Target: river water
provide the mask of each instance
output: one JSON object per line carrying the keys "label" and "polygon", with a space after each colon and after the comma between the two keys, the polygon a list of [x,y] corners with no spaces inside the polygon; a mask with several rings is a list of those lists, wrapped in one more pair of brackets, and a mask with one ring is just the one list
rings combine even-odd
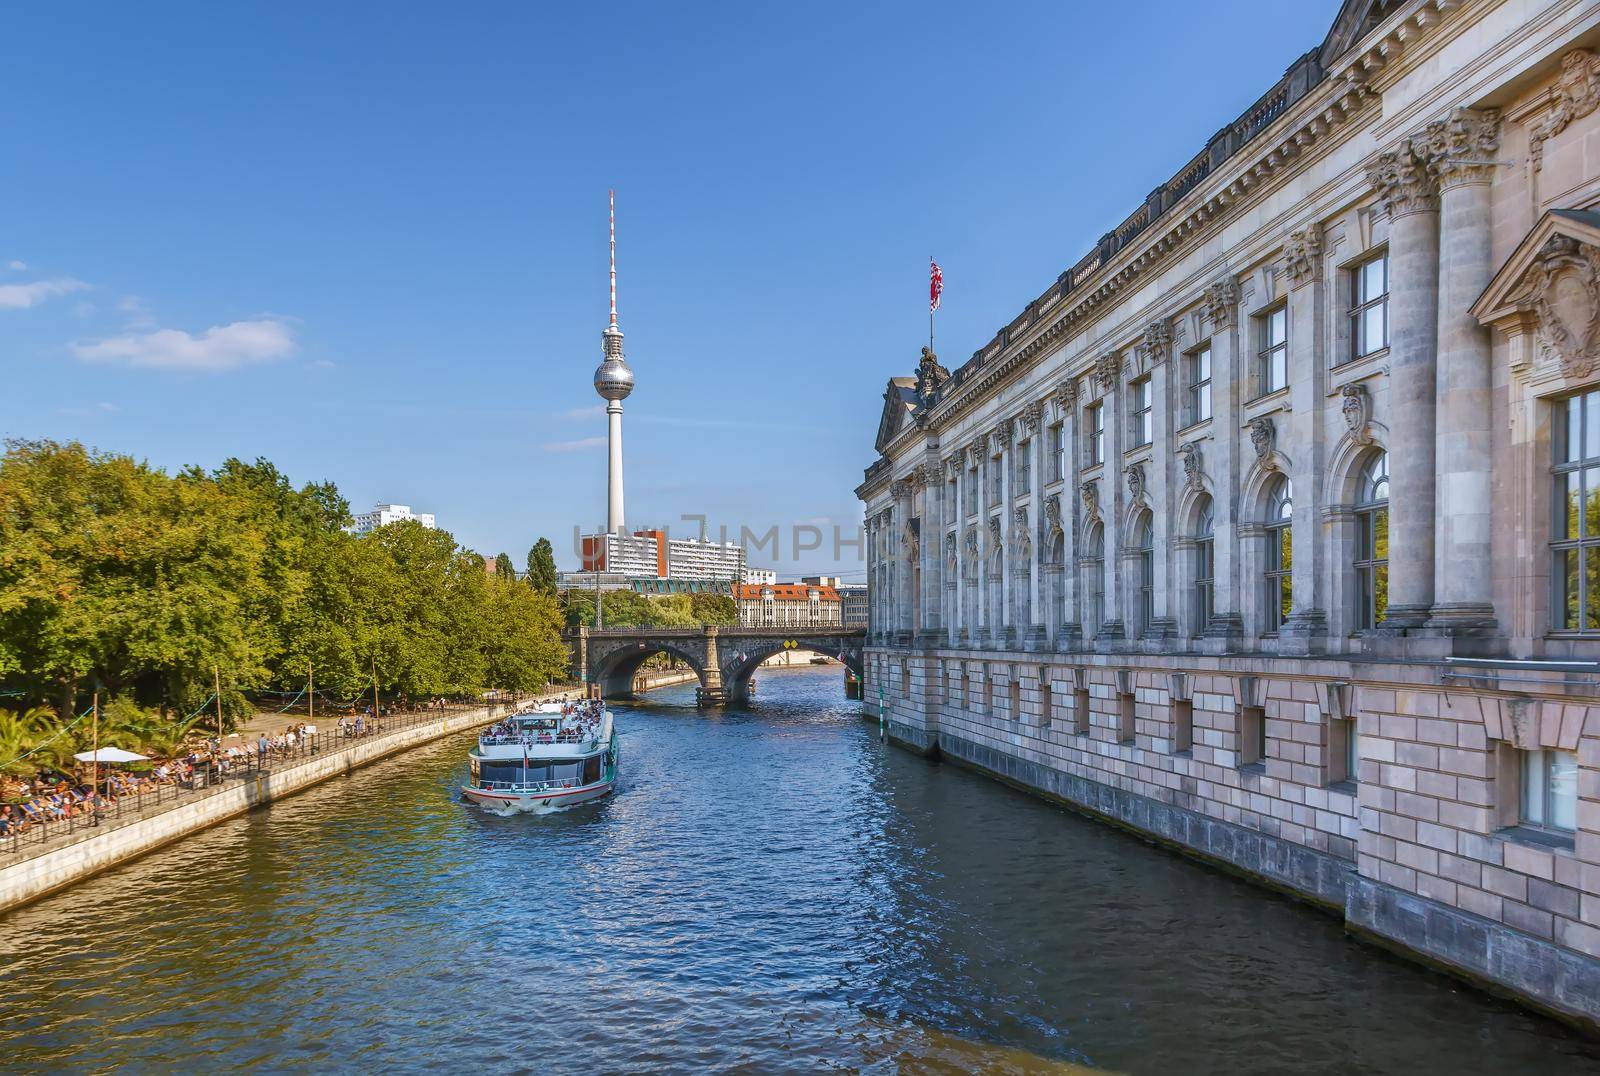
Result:
{"label": "river water", "polygon": [[458,801],[468,735],[429,746],[233,821],[0,920],[0,1068],[434,1068],[547,1072],[698,1071],[1068,1071],[1078,1065],[1132,1072],[1600,1072],[1600,1052],[1551,1023],[1345,938],[1336,920],[969,773],[884,747],[842,693],[838,668],[763,672],[756,702],[717,714],[696,712],[689,687],[665,690],[640,707],[619,707],[623,781],[608,802],[552,816],[495,817]]}

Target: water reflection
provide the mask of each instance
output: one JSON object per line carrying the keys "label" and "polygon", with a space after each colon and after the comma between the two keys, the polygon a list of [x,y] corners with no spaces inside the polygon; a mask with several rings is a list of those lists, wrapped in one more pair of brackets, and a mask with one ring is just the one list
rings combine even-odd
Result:
{"label": "water reflection", "polygon": [[499,818],[457,801],[455,786],[465,771],[464,737],[393,760],[209,832],[0,921],[0,952],[8,969],[0,1047],[12,1066],[264,1065],[275,1068],[451,1065],[552,1071],[648,1069],[1050,1071],[1082,1065],[1130,1071],[1600,1071],[1593,1052],[1555,1026],[1347,940],[1333,920],[962,771],[883,748],[842,695],[837,669],[763,673],[760,699],[743,709],[702,715],[685,687],[622,713],[624,773],[618,796],[560,815]]}

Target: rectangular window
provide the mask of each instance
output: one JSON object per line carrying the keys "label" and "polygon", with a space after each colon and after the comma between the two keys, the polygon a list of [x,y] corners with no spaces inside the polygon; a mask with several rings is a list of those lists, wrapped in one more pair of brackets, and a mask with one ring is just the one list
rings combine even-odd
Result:
{"label": "rectangular window", "polygon": [[1020,722],[1022,718],[1021,707],[1020,682],[1013,676],[1009,686],[1009,706],[1011,719]]}
{"label": "rectangular window", "polygon": [[947,521],[953,523],[958,519],[959,513],[958,488],[956,481],[952,479],[948,484],[946,501]]}
{"label": "rectangular window", "polygon": [[1090,721],[1091,697],[1088,688],[1080,688],[1075,691],[1073,709],[1073,732],[1082,735],[1087,735],[1090,729]]}
{"label": "rectangular window", "polygon": [[1267,756],[1266,718],[1264,708],[1257,706],[1246,706],[1241,709],[1239,728],[1239,763],[1240,767],[1263,765]]}
{"label": "rectangular window", "polygon": [[1212,414],[1212,391],[1211,350],[1209,345],[1189,354],[1186,359],[1187,389],[1187,404],[1186,425],[1208,420]]}
{"label": "rectangular window", "polygon": [[1031,441],[1024,440],[1018,444],[1015,454],[1016,463],[1017,494],[1030,492],[1030,473]]}
{"label": "rectangular window", "polygon": [[998,455],[991,459],[989,468],[990,480],[990,502],[991,506],[1002,504],[1004,479],[1003,466],[1003,457]]}
{"label": "rectangular window", "polygon": [[909,667],[907,662],[902,660],[900,664],[901,693],[902,697],[909,697],[910,693],[910,680]]}
{"label": "rectangular window", "polygon": [[1039,676],[1039,700],[1041,725],[1046,728],[1050,727],[1053,719],[1053,694],[1052,685],[1047,670],[1041,669]]}
{"label": "rectangular window", "polygon": [[1255,318],[1257,333],[1257,395],[1265,395],[1284,388],[1287,384],[1287,306],[1282,305]]}
{"label": "rectangular window", "polygon": [[976,515],[979,510],[979,469],[975,466],[968,471],[967,496],[967,510],[969,515]]}
{"label": "rectangular window", "polygon": [[1049,435],[1047,440],[1049,455],[1049,468],[1048,472],[1052,481],[1062,480],[1063,476],[1063,427],[1060,423],[1049,427]]}
{"label": "rectangular window", "polygon": [[1150,378],[1146,377],[1135,381],[1129,385],[1130,427],[1133,447],[1139,447],[1151,444],[1153,439],[1152,404],[1152,390]]}
{"label": "rectangular window", "polygon": [[971,687],[970,678],[964,666],[960,678],[960,701],[963,706],[970,707],[971,699]]}
{"label": "rectangular window", "polygon": [[1105,460],[1104,403],[1095,403],[1085,408],[1085,464],[1090,467],[1100,464]]}
{"label": "rectangular window", "polygon": [[1135,697],[1133,693],[1119,693],[1118,730],[1118,738],[1121,743],[1132,743],[1135,739]]}
{"label": "rectangular window", "polygon": [[1329,783],[1354,782],[1358,781],[1358,740],[1357,725],[1355,719],[1329,719]]}
{"label": "rectangular window", "polygon": [[1552,426],[1554,488],[1552,498],[1552,589],[1553,625],[1556,630],[1591,633],[1600,632],[1600,390],[1580,394],[1556,403]]}
{"label": "rectangular window", "polygon": [[951,697],[952,674],[948,665],[942,667],[941,679],[942,685],[941,693],[945,701],[950,701]]}
{"label": "rectangular window", "polygon": [[986,715],[991,715],[993,711],[993,678],[991,670],[986,667],[982,675],[984,692],[983,701],[983,710]]}
{"label": "rectangular window", "polygon": [[1522,824],[1571,834],[1576,829],[1578,764],[1576,753],[1546,748],[1521,752],[1521,793],[1520,816]]}
{"label": "rectangular window", "polygon": [[1387,252],[1354,267],[1351,271],[1352,302],[1350,311],[1352,348],[1350,358],[1356,359],[1379,351],[1389,346],[1388,301],[1389,290]]}
{"label": "rectangular window", "polygon": [[1185,699],[1173,699],[1171,705],[1174,728],[1173,733],[1173,753],[1186,753],[1192,751],[1193,735],[1193,718],[1192,701]]}

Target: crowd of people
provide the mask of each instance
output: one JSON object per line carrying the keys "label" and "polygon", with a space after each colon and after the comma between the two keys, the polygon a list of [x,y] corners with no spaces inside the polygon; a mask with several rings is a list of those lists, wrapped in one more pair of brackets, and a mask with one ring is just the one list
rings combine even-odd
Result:
{"label": "crowd of people", "polygon": [[481,743],[501,745],[519,743],[534,745],[557,743],[579,743],[596,736],[605,707],[602,701],[589,699],[573,700],[563,698],[560,704],[560,721],[554,723],[543,713],[537,714],[531,728],[525,724],[530,715],[526,713],[513,715],[486,728],[481,735]]}

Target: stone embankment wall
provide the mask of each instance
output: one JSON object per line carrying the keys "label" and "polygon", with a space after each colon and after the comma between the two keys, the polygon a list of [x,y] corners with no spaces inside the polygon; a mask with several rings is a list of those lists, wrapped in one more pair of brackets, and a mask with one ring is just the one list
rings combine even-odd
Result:
{"label": "stone embankment wall", "polygon": [[505,708],[485,708],[449,714],[436,720],[332,749],[296,765],[269,771],[139,821],[98,832],[90,831],[81,839],[0,869],[0,912],[41,897],[241,813],[404,750],[493,721],[507,712]]}

